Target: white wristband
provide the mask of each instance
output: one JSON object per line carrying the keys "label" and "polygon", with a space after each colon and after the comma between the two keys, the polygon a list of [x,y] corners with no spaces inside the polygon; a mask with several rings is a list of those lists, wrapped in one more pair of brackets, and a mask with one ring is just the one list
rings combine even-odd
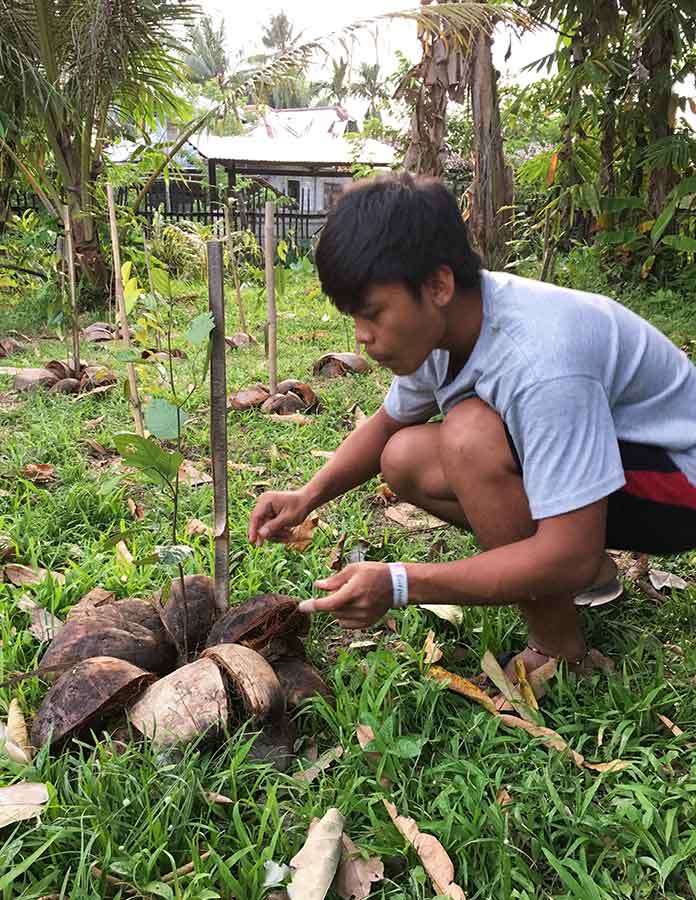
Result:
{"label": "white wristband", "polygon": [[392,608],[399,609],[405,608],[408,604],[408,579],[406,570],[404,564],[400,563],[388,563],[391,576],[393,593]]}

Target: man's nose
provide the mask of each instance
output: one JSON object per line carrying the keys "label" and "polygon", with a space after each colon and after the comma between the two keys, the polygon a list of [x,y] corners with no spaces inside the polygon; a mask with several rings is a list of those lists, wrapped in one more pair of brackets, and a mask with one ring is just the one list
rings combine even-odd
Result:
{"label": "man's nose", "polygon": [[356,343],[369,344],[370,340],[369,331],[365,323],[355,320],[355,335]]}

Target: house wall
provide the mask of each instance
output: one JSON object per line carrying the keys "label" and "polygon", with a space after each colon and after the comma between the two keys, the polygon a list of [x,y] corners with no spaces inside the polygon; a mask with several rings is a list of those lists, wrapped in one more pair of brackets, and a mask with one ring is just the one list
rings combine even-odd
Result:
{"label": "house wall", "polygon": [[273,187],[287,195],[292,195],[292,183],[299,183],[299,188],[302,200],[302,210],[312,213],[324,212],[329,208],[330,194],[343,188],[353,180],[349,177],[334,177],[330,178],[317,176],[270,175],[264,177]]}

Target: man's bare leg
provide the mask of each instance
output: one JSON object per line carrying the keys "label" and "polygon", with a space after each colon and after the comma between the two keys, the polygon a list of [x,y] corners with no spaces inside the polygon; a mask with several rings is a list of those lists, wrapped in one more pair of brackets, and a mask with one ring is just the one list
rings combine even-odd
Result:
{"label": "man's bare leg", "polygon": [[[523,484],[508,444],[502,421],[493,410],[477,398],[461,402],[449,413],[444,423],[409,427],[397,433],[388,443],[382,457],[382,472],[399,496],[455,524],[472,528],[482,548],[489,549],[527,538],[535,532]],[[528,625],[530,646],[541,652],[525,651],[523,657],[529,669],[535,668],[551,656],[560,656],[572,661],[583,660],[586,654],[585,642],[571,595],[552,595],[525,600],[518,605]]]}

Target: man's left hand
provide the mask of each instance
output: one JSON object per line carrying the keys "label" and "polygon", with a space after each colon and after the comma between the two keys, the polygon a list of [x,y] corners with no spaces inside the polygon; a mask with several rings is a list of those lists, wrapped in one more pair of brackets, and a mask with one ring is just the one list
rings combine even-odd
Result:
{"label": "man's left hand", "polygon": [[334,575],[315,582],[316,587],[324,591],[331,591],[327,597],[303,601],[298,608],[300,612],[333,612],[340,626],[351,629],[361,629],[373,624],[381,618],[392,606],[393,591],[390,571],[387,564],[375,562],[364,562],[349,565]]}

